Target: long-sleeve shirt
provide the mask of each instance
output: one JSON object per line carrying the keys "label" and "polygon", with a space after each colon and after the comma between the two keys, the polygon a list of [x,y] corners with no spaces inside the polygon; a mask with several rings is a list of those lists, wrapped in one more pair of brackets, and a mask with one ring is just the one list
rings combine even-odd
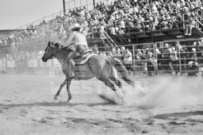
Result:
{"label": "long-sleeve shirt", "polygon": [[70,46],[72,44],[77,45],[75,46],[79,45],[83,45],[88,46],[86,38],[84,35],[78,32],[73,32],[68,39],[67,42],[65,46]]}

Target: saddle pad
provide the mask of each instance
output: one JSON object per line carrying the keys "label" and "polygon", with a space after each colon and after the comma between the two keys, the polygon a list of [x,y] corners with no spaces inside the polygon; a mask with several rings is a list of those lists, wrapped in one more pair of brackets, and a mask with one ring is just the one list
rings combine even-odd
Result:
{"label": "saddle pad", "polygon": [[96,55],[98,54],[91,53],[87,53],[85,54],[84,54],[81,56],[74,58],[74,62],[78,65],[85,64],[89,59],[91,57],[95,55]]}

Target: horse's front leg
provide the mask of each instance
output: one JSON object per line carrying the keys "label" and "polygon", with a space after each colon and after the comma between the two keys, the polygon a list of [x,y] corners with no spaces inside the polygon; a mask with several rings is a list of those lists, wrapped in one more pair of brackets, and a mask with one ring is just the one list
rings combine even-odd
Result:
{"label": "horse's front leg", "polygon": [[67,102],[69,102],[72,98],[72,96],[70,92],[70,88],[71,80],[73,79],[67,79],[67,88],[68,98]]}
{"label": "horse's front leg", "polygon": [[60,94],[61,91],[63,87],[67,84],[67,80],[65,79],[63,83],[61,84],[59,89],[55,95],[54,98],[56,100]]}

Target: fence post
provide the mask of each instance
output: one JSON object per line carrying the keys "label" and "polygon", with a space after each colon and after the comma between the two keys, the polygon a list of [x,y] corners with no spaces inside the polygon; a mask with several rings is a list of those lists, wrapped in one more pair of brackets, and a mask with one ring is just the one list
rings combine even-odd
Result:
{"label": "fence post", "polygon": [[132,45],[133,51],[133,73],[135,77],[135,45]]}
{"label": "fence post", "polygon": [[65,0],[63,0],[63,12],[65,16],[66,14],[66,4]]}
{"label": "fence post", "polygon": [[183,28],[185,31],[185,19],[184,14],[182,18],[183,20]]}
{"label": "fence post", "polygon": [[153,43],[153,46],[154,56],[157,61],[157,68],[155,70],[156,76],[158,73],[158,59],[156,50],[157,48],[157,43]]}
{"label": "fence post", "polygon": [[179,57],[178,55],[179,59],[179,66],[180,74],[182,74],[182,67],[181,60],[181,56],[180,52],[181,54],[180,49],[179,47],[178,49]]}

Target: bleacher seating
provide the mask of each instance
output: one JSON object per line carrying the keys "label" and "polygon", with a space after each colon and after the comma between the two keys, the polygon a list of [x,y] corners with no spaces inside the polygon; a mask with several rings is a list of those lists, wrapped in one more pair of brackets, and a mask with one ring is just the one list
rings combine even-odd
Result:
{"label": "bleacher seating", "polygon": [[[14,48],[14,50],[19,50],[23,51],[27,50],[31,51],[33,50],[38,51],[42,50],[47,41],[51,40],[65,44],[65,40],[68,38],[69,32],[69,27],[72,23],[79,22],[82,26],[82,33],[86,35],[90,46],[98,45],[99,47],[106,46],[120,48],[124,46],[132,52],[134,56],[137,54],[137,50],[132,50],[133,46],[129,46],[133,44],[138,44],[160,42],[164,42],[164,40],[175,39],[182,38],[182,39],[202,37],[203,35],[203,20],[202,16],[203,12],[201,0],[183,1],[185,0],[151,0],[151,3],[145,0],[135,1],[137,0],[117,0],[109,5],[105,5],[104,3],[97,3],[94,9],[90,10],[84,7],[73,9],[68,12],[66,16],[55,16],[54,19],[48,20],[45,18],[37,25],[29,25],[26,29],[12,33],[7,39],[0,39],[0,44],[1,48]],[[150,52],[157,55],[153,49],[149,51],[149,48],[144,48],[139,45],[133,49],[142,49],[143,57]],[[175,46],[171,45],[168,48],[170,50]],[[201,46],[202,42],[199,41],[198,45]],[[175,51],[180,51],[176,46]],[[200,53],[203,49],[199,49]]]}

